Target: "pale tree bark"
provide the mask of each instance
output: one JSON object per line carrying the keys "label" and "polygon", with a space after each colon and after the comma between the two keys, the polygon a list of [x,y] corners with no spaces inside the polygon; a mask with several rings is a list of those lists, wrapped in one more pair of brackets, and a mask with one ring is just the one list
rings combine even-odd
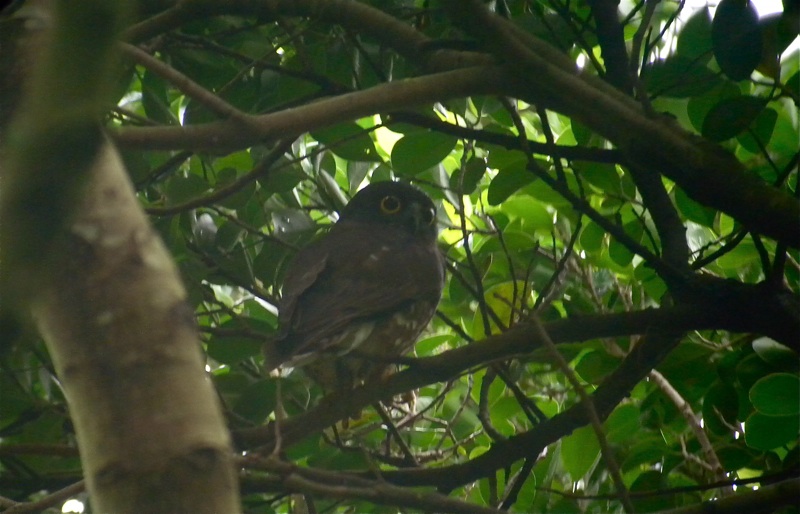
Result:
{"label": "pale tree bark", "polygon": [[44,45],[35,53],[31,76],[22,89],[22,103],[10,125],[3,130],[0,247],[3,312],[30,313],[47,346],[70,409],[93,512],[202,513],[239,512],[238,485],[228,433],[215,391],[206,373],[198,336],[177,268],[140,207],[120,157],[99,129],[98,120],[110,97],[108,93],[116,61],[113,49],[125,12],[123,3],[56,1],[51,29],[45,31]]}
{"label": "pale tree bark", "polygon": [[192,313],[184,302],[185,292],[172,259],[140,209],[116,151],[108,144],[102,148],[89,173],[87,188],[53,262],[60,272],[52,275],[48,286],[34,295],[32,309],[36,324],[45,339],[69,403],[88,488],[98,512],[237,512],[236,477],[233,471],[229,439],[211,382],[206,375]]}

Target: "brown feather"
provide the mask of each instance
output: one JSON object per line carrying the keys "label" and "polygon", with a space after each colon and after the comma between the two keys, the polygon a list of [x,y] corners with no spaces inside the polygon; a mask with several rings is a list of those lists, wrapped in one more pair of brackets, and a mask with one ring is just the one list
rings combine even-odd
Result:
{"label": "brown feather", "polygon": [[[343,367],[346,381],[363,379],[375,369],[386,368],[386,360],[407,352],[433,315],[444,285],[444,262],[436,244],[435,225],[413,228],[410,222],[379,211],[379,201],[388,194],[396,195],[404,204],[413,203],[416,210],[434,208],[430,200],[414,188],[394,183],[370,186],[357,195],[328,234],[300,251],[287,271],[280,308],[279,331],[266,354],[272,361],[288,361],[293,365],[308,365],[316,380],[326,386],[336,386],[338,369]],[[382,366],[363,361],[365,355],[385,360]],[[359,361],[333,362],[351,354],[363,357]]]}

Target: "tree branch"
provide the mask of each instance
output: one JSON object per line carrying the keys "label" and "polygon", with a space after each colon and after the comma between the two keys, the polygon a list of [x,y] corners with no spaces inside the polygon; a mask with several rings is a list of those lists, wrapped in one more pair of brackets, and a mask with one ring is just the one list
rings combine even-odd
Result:
{"label": "tree branch", "polygon": [[706,514],[710,512],[717,514],[738,514],[744,512],[756,514],[776,512],[779,507],[797,505],[797,492],[800,487],[800,478],[792,478],[779,483],[767,485],[755,490],[746,491],[738,493],[734,496],[708,501],[701,504],[661,511],[657,514]]}
{"label": "tree branch", "polygon": [[332,498],[353,500],[358,499],[380,504],[399,506],[431,512],[445,512],[457,514],[501,514],[502,511],[472,503],[465,502],[436,493],[415,491],[398,487],[381,480],[373,480],[351,474],[299,466],[281,461],[274,457],[252,457],[242,460],[247,468],[263,470],[278,475],[283,491],[320,495]]}
{"label": "tree branch", "polygon": [[748,174],[742,164],[732,155],[718,146],[687,133],[675,123],[663,118],[649,118],[637,103],[598,78],[579,74],[574,63],[545,43],[504,19],[492,14],[474,0],[465,1],[447,0],[451,15],[467,32],[480,40],[500,61],[512,63],[517,74],[526,84],[526,91],[519,97],[534,103],[541,103],[582,122],[613,142],[633,161],[641,166],[655,169],[676,182],[696,201],[730,214],[753,230],[782,241],[795,248],[800,247],[800,202],[784,192],[768,185],[752,174]]}
{"label": "tree branch", "polygon": [[606,80],[615,87],[624,93],[631,94],[632,88],[628,65],[628,58],[622,25],[619,20],[617,9],[619,2],[614,0],[589,0],[588,2],[596,25],[598,42],[601,48],[606,74]]}
{"label": "tree branch", "polygon": [[[452,2],[455,19],[482,41],[499,59],[510,63],[509,67],[487,67],[493,59],[485,54],[441,49],[426,51],[432,41],[411,27],[380,11],[361,3],[344,0],[319,0],[225,1],[193,0],[175,12],[190,18],[222,14],[308,16],[338,24],[376,39],[428,71],[469,67],[464,75],[452,72],[436,74],[436,82],[420,82],[419,78],[381,85],[359,93],[353,93],[258,118],[255,131],[248,131],[229,122],[182,128],[125,128],[118,133],[120,144],[153,149],[243,148],[259,140],[297,135],[308,130],[372,114],[478,94],[496,94],[516,97],[551,108],[578,120],[612,141],[633,161],[658,171],[677,183],[696,201],[730,214],[751,229],[782,241],[794,248],[800,247],[800,202],[783,191],[770,187],[745,169],[731,154],[688,133],[669,120],[647,117],[639,104],[599,78],[580,73],[568,57],[507,21],[492,15],[476,2]],[[134,40],[167,30],[187,20],[176,14],[146,29],[133,27],[127,35]]]}
{"label": "tree branch", "polygon": [[[530,353],[541,346],[530,325],[520,324],[503,333],[436,356],[413,360],[409,368],[376,384],[366,384],[350,391],[337,392],[324,397],[315,408],[284,421],[281,425],[283,444],[289,445],[377,401],[436,382],[447,381],[466,371],[494,362]],[[543,326],[556,344],[602,338],[661,332],[673,333],[694,330],[719,329],[753,331],[753,327],[743,327],[760,314],[751,311],[749,317],[732,310],[721,296],[714,304],[708,301],[703,309],[690,304],[672,308],[649,309],[638,312],[584,316],[551,322]],[[234,431],[234,439],[239,446],[248,448],[258,445],[271,446],[275,428],[268,426]],[[800,335],[800,323],[791,328],[794,343],[782,342],[796,346]],[[757,299],[754,303],[766,303]],[[767,310],[773,305],[766,305]]]}
{"label": "tree branch", "polygon": [[[202,151],[213,149],[220,151],[244,148],[266,140],[296,136],[311,130],[371,115],[377,112],[390,112],[475,94],[491,94],[503,89],[504,73],[499,70],[488,70],[481,68],[467,68],[382,84],[369,89],[328,98],[298,107],[260,116],[245,115],[244,120],[225,120],[182,127],[123,127],[111,131],[121,148],[159,150],[188,149]],[[500,73],[494,79],[485,75],[494,71]]]}

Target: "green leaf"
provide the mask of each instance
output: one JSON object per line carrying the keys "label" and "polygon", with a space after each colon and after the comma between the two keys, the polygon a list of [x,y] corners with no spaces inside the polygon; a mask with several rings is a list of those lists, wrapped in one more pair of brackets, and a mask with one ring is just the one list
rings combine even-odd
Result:
{"label": "green leaf", "polygon": [[259,81],[261,86],[261,96],[259,104],[261,110],[270,110],[294,101],[307,95],[313,94],[317,89],[314,83],[271,70],[264,70],[259,77]]}
{"label": "green leaf", "polygon": [[645,68],[644,73],[645,85],[652,94],[675,98],[687,98],[705,93],[721,83],[721,79],[713,72],[704,65],[698,61],[678,56],[673,56],[666,59],[656,61]]}
{"label": "green leaf", "polygon": [[146,70],[142,79],[142,106],[147,116],[154,121],[165,124],[173,124],[177,122],[177,118],[171,111],[166,85],[163,79],[154,73]]}
{"label": "green leaf", "polygon": [[[630,488],[630,492],[653,492],[668,489],[668,477],[660,471],[654,470],[646,470],[638,476]],[[636,512],[650,512],[668,509],[675,506],[675,501],[673,497],[655,495],[653,496],[646,496],[632,500]]]}
{"label": "green leaf", "polygon": [[800,138],[800,128],[797,123],[796,118],[796,114],[791,113],[789,109],[781,109],[778,117],[773,135],[770,140],[770,150],[772,150],[777,154],[787,157],[792,155],[797,151],[798,145],[797,143]]}
{"label": "green leaf", "polygon": [[213,339],[208,345],[207,352],[210,357],[223,364],[235,364],[247,358],[259,355],[261,351],[262,342],[260,341],[248,338],[226,337]]}
{"label": "green leaf", "polygon": [[450,176],[450,186],[451,190],[468,195],[475,191],[478,184],[486,172],[487,168],[486,163],[483,159],[473,157],[469,159],[464,167],[460,168]]}
{"label": "green leaf", "polygon": [[230,104],[244,112],[249,113],[254,113],[260,111],[260,105],[262,101],[260,88],[257,80],[246,78],[232,81],[220,96]]}
{"label": "green leaf", "polygon": [[392,149],[391,156],[391,161],[393,169],[398,175],[407,177],[414,176],[435,166],[445,159],[455,147],[457,139],[452,136],[432,131],[416,131],[408,134],[396,142]]}
{"label": "green leaf", "polygon": [[578,500],[561,497],[551,506],[550,512],[556,512],[560,514],[580,514],[585,511],[580,506]]}
{"label": "green leaf", "polygon": [[[667,448],[663,440],[655,437],[644,436],[630,441],[627,447],[627,456],[623,464],[624,469],[636,469],[651,462],[658,461],[666,452]],[[645,435],[648,432],[644,431]]]}
{"label": "green leaf", "polygon": [[174,175],[167,183],[165,193],[167,205],[177,205],[201,196],[209,190],[209,184],[201,177],[191,173],[185,176],[181,175]]}
{"label": "green leaf", "polygon": [[534,14],[533,10],[523,9],[514,19],[515,23],[527,32],[533,34],[549,43],[553,46],[563,50],[567,50],[575,45],[574,34],[571,30],[568,22],[556,12],[548,12],[542,16],[538,14]]}
{"label": "green leaf", "polygon": [[571,125],[572,132],[575,140],[577,144],[584,145],[588,145],[590,142],[594,134],[594,132],[590,129],[576,120],[572,120]]}
{"label": "green leaf", "polygon": [[[346,173],[348,181],[348,190],[352,192],[357,190],[364,180],[369,172],[374,170],[377,167],[372,163],[357,161],[348,161],[347,164]],[[331,172],[332,175],[336,168],[332,166],[328,168]]]}
{"label": "green leaf", "polygon": [[714,55],[721,69],[727,76],[736,81],[747,79],[760,62],[762,49],[762,34],[758,24],[758,15],[752,2],[745,0],[723,0],[718,4],[712,26],[711,32]]}
{"label": "green leaf", "polygon": [[[236,180],[238,174],[236,170],[241,170],[250,169],[252,160],[247,152],[240,152],[239,153],[230,155],[228,159],[217,161],[217,166],[227,163],[236,164],[232,167],[224,167],[217,172],[216,181],[216,185],[217,189],[228,186]],[[219,203],[224,206],[231,209],[241,209],[246,207],[253,195],[256,189],[256,182],[251,182],[240,188],[236,192],[221,199]]]}
{"label": "green leaf", "polygon": [[503,434],[507,436],[511,436],[516,432],[517,428],[515,428],[521,424],[520,420],[525,419],[519,409],[519,405],[513,397],[506,396],[501,398],[491,405],[489,410],[492,422],[497,429]]}
{"label": "green leaf", "polygon": [[[237,172],[236,170],[241,168],[241,166],[226,166],[218,170],[216,174],[216,181],[215,186],[224,187],[229,185],[234,182],[237,177]],[[217,160],[217,164],[218,166],[222,163]],[[244,153],[246,156],[246,152],[240,152],[240,154]],[[247,158],[249,162],[249,157],[247,157]]]}
{"label": "green leaf", "polygon": [[800,71],[793,74],[790,78],[786,80],[785,85],[789,91],[796,91],[800,90]]}
{"label": "green leaf", "polygon": [[744,269],[748,266],[758,262],[758,254],[756,250],[755,245],[752,240],[748,238],[739,243],[734,249],[723,255],[714,262],[721,268],[729,270],[740,270]]}
{"label": "green leaf", "polygon": [[609,442],[619,444],[626,444],[630,441],[631,435],[637,433],[641,429],[640,418],[641,412],[637,406],[630,404],[623,404],[616,408],[606,420],[604,424],[607,434],[607,438]]}
{"label": "green leaf", "polygon": [[701,131],[706,117],[713,107],[718,104],[721,100],[738,97],[742,94],[739,88],[733,82],[727,81],[720,84],[704,94],[691,97],[686,105],[687,115],[692,125],[696,130]]}
{"label": "green leaf", "polygon": [[[524,193],[529,195],[546,204],[554,206],[558,208],[563,207],[571,209],[571,204],[542,180],[534,180],[534,181],[522,189]],[[575,180],[573,174],[568,174],[567,179],[571,186],[575,186],[572,190],[576,190]]]}
{"label": "green leaf", "polygon": [[674,187],[674,194],[675,202],[678,209],[687,219],[704,226],[713,228],[716,217],[717,211],[707,207],[695,201],[688,196],[683,189],[679,187]]}
{"label": "green leaf", "polygon": [[784,345],[768,337],[759,337],[752,342],[752,347],[756,354],[765,362],[777,367],[781,367],[787,363],[794,363],[793,368],[797,369],[800,365],[797,360],[797,353]]}
{"label": "green leaf", "polygon": [[123,159],[125,166],[132,181],[137,185],[141,182],[146,182],[152,172],[151,166],[152,164],[146,152],[137,152],[120,149],[120,153]]}
{"label": "green leaf", "polygon": [[646,262],[642,262],[634,269],[634,276],[640,285],[641,284],[648,295],[654,299],[661,299],[667,291],[667,287],[663,280],[652,268],[648,266]]}
{"label": "green leaf", "polygon": [[678,35],[676,54],[686,59],[693,60],[707,56],[710,58],[712,49],[711,30],[711,16],[707,6],[697,10],[687,21]]}
{"label": "green leaf", "polygon": [[281,265],[287,262],[290,251],[286,245],[282,245],[273,239],[265,239],[262,244],[262,249],[253,261],[252,266],[254,276],[259,279],[262,283],[269,285],[277,282],[278,271]]}
{"label": "green leaf", "polygon": [[223,335],[214,337],[208,342],[207,352],[210,357],[223,364],[235,364],[245,359],[261,355],[261,347],[264,341],[275,329],[265,320],[251,318],[246,320],[242,319],[231,320],[222,324],[220,327],[223,331],[235,334],[244,333],[249,335]]}
{"label": "green leaf", "polygon": [[267,192],[272,193],[281,193],[290,191],[295,187],[303,180],[307,178],[305,174],[300,170],[293,167],[278,167],[277,169],[271,170],[264,179],[260,179],[259,183],[263,185]]}
{"label": "green leaf", "polygon": [[738,445],[725,445],[720,447],[716,447],[715,450],[724,469],[731,472],[738,470],[747,466],[754,458],[753,451]]}
{"label": "green leaf", "polygon": [[381,158],[377,151],[368,131],[354,122],[347,122],[311,132],[311,136],[324,145],[335,154],[347,160],[381,162]]}
{"label": "green leaf", "polygon": [[505,168],[499,170],[497,175],[493,178],[489,186],[487,194],[487,200],[489,204],[495,206],[500,204],[521,188],[533,182],[536,178],[532,173],[528,172],[524,162],[518,161],[513,164]]}
{"label": "green leaf", "polygon": [[524,228],[529,229],[552,229],[554,222],[554,217],[541,202],[527,195],[518,194],[507,199],[502,205],[502,211],[506,213],[511,218],[517,218],[521,220]]}
{"label": "green leaf", "polygon": [[587,382],[591,384],[598,384],[619,366],[620,361],[603,350],[592,350],[583,355],[575,366],[575,371]]}
{"label": "green leaf", "polygon": [[745,390],[749,390],[757,381],[773,372],[773,368],[762,360],[758,355],[750,354],[739,361],[736,366],[735,371],[737,380]]}
{"label": "green leaf", "polygon": [[276,380],[272,379],[265,379],[253,383],[242,392],[233,408],[234,412],[240,416],[251,421],[255,424],[260,424],[264,422],[269,414],[273,411],[276,404]]}
{"label": "green leaf", "polygon": [[434,355],[449,348],[448,344],[453,338],[453,336],[446,334],[429,337],[421,340],[416,343],[414,348],[416,356],[425,357]]}
{"label": "green leaf", "polygon": [[762,152],[762,148],[768,145],[772,137],[778,117],[778,113],[773,109],[767,108],[762,110],[748,128],[747,132],[742,133],[737,136],[737,140],[742,144],[742,146],[752,153],[757,154]]}
{"label": "green leaf", "polygon": [[612,238],[609,244],[609,256],[613,262],[622,267],[626,267],[632,262],[634,255],[625,245]]}
{"label": "green leaf", "polygon": [[230,251],[240,239],[245,230],[238,225],[224,220],[218,227],[215,237],[214,243],[218,248]]}
{"label": "green leaf", "polygon": [[731,138],[739,134],[748,128],[765,108],[765,101],[761,98],[750,96],[740,96],[735,98],[723,99],[710,110],[703,122],[702,129],[702,135],[714,141],[723,141]]}
{"label": "green leaf", "polygon": [[609,193],[619,194],[621,191],[621,180],[614,164],[587,162],[580,162],[575,165],[581,177],[601,191]]}
{"label": "green leaf", "polygon": [[193,80],[210,90],[215,90],[222,87],[232,79],[236,73],[238,68],[228,59],[217,53],[213,54],[199,48],[185,46],[187,47],[173,47],[169,53],[172,65],[177,69],[183,72]]}
{"label": "green leaf", "polygon": [[745,440],[748,446],[760,450],[771,450],[790,443],[797,440],[800,429],[800,417],[796,416],[775,417],[756,412],[748,417],[745,423]]}
{"label": "green leaf", "polygon": [[769,416],[797,416],[800,412],[800,379],[795,375],[784,373],[775,373],[758,380],[749,391],[749,397],[754,407],[759,413]]}
{"label": "green leaf", "polygon": [[582,248],[588,252],[596,252],[601,249],[606,233],[600,226],[593,222],[586,222],[579,237],[579,241]]}
{"label": "green leaf", "polygon": [[565,468],[569,473],[573,481],[583,478],[596,463],[600,455],[600,450],[595,433],[591,426],[585,426],[575,430],[573,433],[561,440],[561,456],[562,462]]}

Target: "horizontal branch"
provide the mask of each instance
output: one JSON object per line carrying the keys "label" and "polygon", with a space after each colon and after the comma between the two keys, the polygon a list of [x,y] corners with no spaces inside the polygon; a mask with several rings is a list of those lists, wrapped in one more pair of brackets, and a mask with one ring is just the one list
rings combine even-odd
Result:
{"label": "horizontal branch", "polygon": [[12,504],[4,506],[3,512],[9,514],[33,513],[45,511],[64,503],[68,499],[84,492],[86,488],[84,480],[79,480],[39,499],[35,501],[27,502],[16,502]]}
{"label": "horizontal branch", "polygon": [[[324,397],[315,408],[282,422],[280,428],[282,444],[290,445],[377,401],[385,400],[401,393],[430,384],[449,380],[465,372],[490,363],[530,353],[541,346],[530,325],[521,324],[503,333],[433,357],[415,359],[408,369],[384,379],[377,388],[374,384],[367,384],[351,391],[337,392]],[[649,309],[637,312],[581,316],[547,323],[544,327],[554,342],[560,344],[599,338],[618,337],[652,333],[667,333],[729,328],[731,320],[712,305],[703,306],[689,305],[671,308]],[[275,428],[271,425],[235,431],[233,435],[238,446],[250,448],[259,445],[272,446]]]}
{"label": "horizontal branch", "polygon": [[[274,457],[261,457],[253,456],[242,459],[243,468],[267,471],[280,477],[280,491],[317,495],[337,499],[360,500],[421,510],[427,512],[439,512],[471,514],[499,514],[503,511],[463,501],[432,492],[423,492],[395,486],[380,478],[376,479],[360,477],[349,473],[300,466],[281,461]],[[262,492],[265,487],[260,487],[259,478],[245,476],[245,487],[250,490]],[[261,482],[267,487],[274,486],[274,478],[269,477]]]}
{"label": "horizontal branch", "polygon": [[[118,129],[117,138],[123,148],[176,149],[243,148],[261,140],[296,136],[307,131],[377,113],[413,107],[454,98],[483,94],[513,96],[575,118],[613,142],[627,157],[645,169],[655,170],[677,183],[693,200],[731,215],[750,229],[781,241],[794,248],[800,248],[800,202],[788,194],[766,184],[750,172],[729,152],[682,129],[672,120],[648,117],[638,103],[597,77],[577,69],[574,62],[553,47],[472,2],[453,3],[457,19],[497,56],[435,48],[431,39],[401,21],[377,9],[349,0],[319,0],[225,1],[197,0],[183,3],[150,20],[128,30],[127,39],[136,41],[176,27],[192,18],[227,14],[258,15],[268,19],[280,16],[305,16],[341,25],[375,39],[394,50],[425,71],[464,69],[404,80],[264,116],[186,127],[147,127]],[[507,67],[491,65],[494,59],[511,63]],[[253,122],[256,130],[248,130]]]}
{"label": "horizontal branch", "polygon": [[507,86],[507,75],[502,68],[472,67],[381,84],[365,90],[348,93],[266,115],[247,115],[235,120],[230,119],[188,126],[129,127],[110,129],[119,147],[126,149],[218,151],[232,151],[251,146],[267,140],[288,138],[338,123],[368,116],[422,106],[449,99],[484,94],[500,94]]}
{"label": "horizontal branch", "polygon": [[[523,150],[519,136],[465,127],[446,122],[439,119],[414,112],[397,112],[391,114],[385,122],[390,129],[393,122],[400,122],[430,129],[460,138],[488,143],[512,150]],[[528,139],[525,144],[532,153],[546,155],[556,158],[618,164],[626,164],[624,156],[619,150],[576,145],[552,145]]]}
{"label": "horizontal branch", "polygon": [[765,485],[756,490],[747,490],[725,498],[716,498],[698,505],[693,505],[662,511],[661,514],[701,514],[712,512],[718,514],[759,513],[776,512],[781,507],[792,506],[796,507],[798,495],[797,491],[800,490],[800,478],[795,477],[777,483]]}

